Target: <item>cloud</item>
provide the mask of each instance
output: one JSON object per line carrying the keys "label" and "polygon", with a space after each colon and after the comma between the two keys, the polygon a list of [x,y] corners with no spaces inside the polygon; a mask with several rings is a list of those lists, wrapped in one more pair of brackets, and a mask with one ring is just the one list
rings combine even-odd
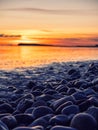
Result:
{"label": "cloud", "polygon": [[0,38],[6,38],[4,37],[13,38],[17,37],[18,38],[22,36],[20,35],[12,35],[0,34]]}
{"label": "cloud", "polygon": [[98,42],[98,37],[94,38],[92,38],[89,40],[96,42]]}
{"label": "cloud", "polygon": [[78,15],[83,14],[83,15],[86,14],[96,14],[98,11],[98,10],[86,10],[72,9],[63,9],[65,10],[55,9],[57,10],[50,9],[36,8],[9,8],[5,9],[0,9],[2,11],[21,11],[25,12],[23,11],[30,12],[35,13],[33,12],[41,13],[54,14],[60,15],[60,14],[65,15],[69,15],[78,14],[76,15],[80,14]]}

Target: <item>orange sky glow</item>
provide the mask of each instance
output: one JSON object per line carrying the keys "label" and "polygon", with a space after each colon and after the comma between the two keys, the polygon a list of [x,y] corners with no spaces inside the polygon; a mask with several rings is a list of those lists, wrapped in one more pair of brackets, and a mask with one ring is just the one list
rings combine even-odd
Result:
{"label": "orange sky glow", "polygon": [[96,0],[46,0],[0,0],[0,45],[16,45],[20,43],[37,43],[57,45],[67,46],[84,45],[82,46],[89,45],[94,45],[98,44],[98,1]]}

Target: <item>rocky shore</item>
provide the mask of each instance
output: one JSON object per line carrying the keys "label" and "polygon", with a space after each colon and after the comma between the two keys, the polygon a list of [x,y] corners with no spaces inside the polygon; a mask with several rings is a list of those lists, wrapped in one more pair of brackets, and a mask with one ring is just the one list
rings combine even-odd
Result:
{"label": "rocky shore", "polygon": [[0,130],[98,130],[98,61],[88,61],[86,62],[80,62],[58,63],[54,63],[41,68],[31,68],[17,69],[10,71],[1,70],[0,73]]}

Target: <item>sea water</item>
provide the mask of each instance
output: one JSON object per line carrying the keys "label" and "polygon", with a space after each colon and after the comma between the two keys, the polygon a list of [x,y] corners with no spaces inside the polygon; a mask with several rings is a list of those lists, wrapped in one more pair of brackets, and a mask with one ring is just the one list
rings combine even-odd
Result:
{"label": "sea water", "polygon": [[25,67],[36,67],[41,66],[52,63],[53,62],[61,62],[78,61],[97,60],[98,60],[98,48],[80,47],[53,47],[35,46],[0,46],[0,69],[11,69]]}

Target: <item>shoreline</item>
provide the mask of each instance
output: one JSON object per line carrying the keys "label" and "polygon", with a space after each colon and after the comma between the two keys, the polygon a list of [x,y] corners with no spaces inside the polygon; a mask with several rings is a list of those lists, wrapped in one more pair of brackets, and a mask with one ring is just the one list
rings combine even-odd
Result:
{"label": "shoreline", "polygon": [[[80,123],[79,127],[83,128],[82,130],[86,129],[87,130],[97,130],[98,128],[98,72],[98,60],[93,60],[91,61],[84,61],[68,62],[54,63],[40,67],[36,67],[18,68],[11,70],[0,70],[0,118],[1,122],[0,123],[0,127],[4,127],[7,130],[24,130],[28,127],[28,130],[37,130],[35,129],[42,130],[67,130],[67,126],[69,130],[80,130],[78,126],[78,122],[75,120],[78,118]],[[80,119],[82,115],[83,120]]]}
{"label": "shoreline", "polygon": [[75,60],[63,62],[64,61],[58,62],[53,62],[49,64],[49,63],[37,65],[38,66],[31,66],[17,67],[12,68],[14,67],[11,68],[13,69],[9,68],[7,70],[7,66],[6,68],[0,68],[0,71],[8,71],[9,72],[14,71],[18,71],[22,70],[23,71],[32,69],[33,70],[43,68],[50,66],[53,66],[55,64],[59,64],[59,65],[63,63],[65,64],[69,64],[67,65],[71,64],[75,64],[80,63],[78,64],[85,63],[87,64],[93,62],[98,62],[98,60],[96,59],[94,60],[86,60],[80,61],[82,60],[77,61]]}

